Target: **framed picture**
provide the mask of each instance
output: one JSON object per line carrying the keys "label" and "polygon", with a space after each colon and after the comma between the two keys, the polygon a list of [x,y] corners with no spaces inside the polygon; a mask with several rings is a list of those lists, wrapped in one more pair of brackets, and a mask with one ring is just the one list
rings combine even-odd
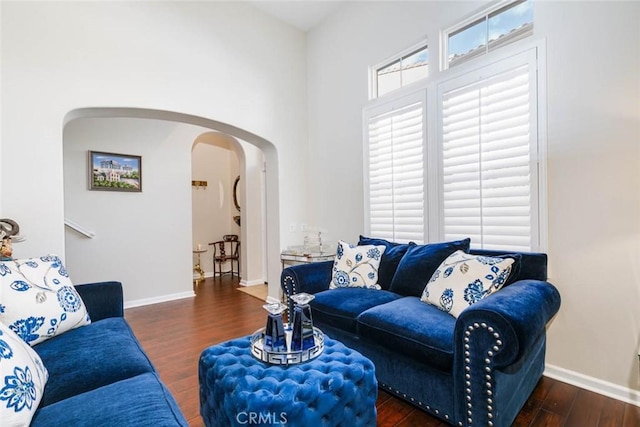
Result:
{"label": "framed picture", "polygon": [[111,191],[132,192],[142,192],[141,160],[141,156],[101,152],[93,151],[89,151],[89,190]]}

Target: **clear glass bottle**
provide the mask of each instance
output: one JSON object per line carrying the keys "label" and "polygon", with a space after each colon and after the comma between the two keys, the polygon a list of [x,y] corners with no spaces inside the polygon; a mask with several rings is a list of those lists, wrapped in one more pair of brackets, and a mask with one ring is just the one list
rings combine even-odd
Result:
{"label": "clear glass bottle", "polygon": [[296,304],[294,309],[291,348],[292,351],[299,351],[306,350],[315,346],[315,341],[313,331],[313,325],[311,312],[311,308],[308,303],[315,298],[313,295],[305,293],[299,293],[290,297]]}
{"label": "clear glass bottle", "polygon": [[282,313],[286,309],[286,305],[279,302],[262,305],[269,312],[264,334],[263,347],[266,351],[275,352],[286,352],[287,350],[285,330],[282,317]]}

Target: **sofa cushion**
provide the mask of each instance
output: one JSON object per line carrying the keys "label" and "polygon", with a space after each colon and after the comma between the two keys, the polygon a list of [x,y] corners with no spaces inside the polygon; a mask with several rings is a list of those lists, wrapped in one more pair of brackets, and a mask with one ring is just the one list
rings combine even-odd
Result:
{"label": "sofa cushion", "polygon": [[467,238],[462,240],[449,242],[435,243],[423,245],[418,245],[409,247],[399,264],[389,289],[391,291],[406,296],[413,296],[420,297],[427,283],[440,264],[450,255],[458,250],[469,251],[470,239]]}
{"label": "sofa cushion", "polygon": [[109,318],[92,323],[82,328],[78,328],[34,346],[34,350],[40,355],[50,374],[50,378],[46,388],[41,406],[45,406],[75,395],[143,373],[154,371],[153,366],[141,348],[129,326],[123,318]]}
{"label": "sofa cushion", "polygon": [[382,256],[378,272],[378,283],[383,290],[388,290],[391,284],[393,277],[402,258],[405,254],[410,246],[414,246],[417,245],[413,242],[405,244],[396,243],[383,239],[366,237],[361,235],[359,239],[358,245],[382,245],[386,248]]}
{"label": "sofa cushion", "polygon": [[332,280],[329,287],[331,289],[346,287],[362,287],[376,289],[380,289],[380,285],[378,285],[378,270],[381,258],[386,248],[382,245],[377,245],[353,246],[343,241],[339,241],[333,266],[332,273]]}
{"label": "sofa cushion", "polygon": [[422,363],[426,362],[443,371],[450,371],[453,363],[453,337],[456,319],[433,306],[425,304],[416,297],[405,297],[388,303],[374,307],[363,312],[357,319],[357,326],[361,337],[378,343],[385,343],[385,346],[414,359]]}
{"label": "sofa cushion", "polygon": [[89,324],[90,319],[83,301],[75,289],[61,260],[55,254],[41,257],[0,262],[0,296],[4,309],[0,314],[0,321],[8,326],[24,340],[32,346],[43,341],[72,329]]}
{"label": "sofa cushion", "polygon": [[442,262],[427,284],[422,294],[421,301],[433,305],[457,318],[463,310],[502,288],[509,278],[515,259],[510,257],[492,257],[468,254],[462,251],[456,251]]}
{"label": "sofa cushion", "polygon": [[356,319],[360,313],[373,307],[393,301],[402,297],[388,291],[363,288],[340,288],[320,292],[315,294],[315,298],[310,304],[312,311],[312,315],[314,322],[324,323],[342,330],[354,333],[356,332]]}
{"label": "sofa cushion", "polygon": [[187,426],[188,425],[172,396],[154,372],[143,374],[104,386],[69,398],[39,409],[34,416],[31,427],[42,426],[54,426],[131,427]]}
{"label": "sofa cushion", "polygon": [[29,424],[41,400],[48,377],[48,373],[37,353],[16,334],[5,325],[0,322],[0,425],[5,427],[18,426],[25,426]]}

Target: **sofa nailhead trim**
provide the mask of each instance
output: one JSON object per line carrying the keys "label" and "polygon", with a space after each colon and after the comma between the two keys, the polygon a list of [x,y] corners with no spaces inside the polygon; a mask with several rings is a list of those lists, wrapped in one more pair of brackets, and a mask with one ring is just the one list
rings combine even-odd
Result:
{"label": "sofa nailhead trim", "polygon": [[[416,402],[414,398],[410,397],[411,402],[417,403],[417,405],[437,415],[440,415],[440,411],[434,408],[432,409],[430,405],[424,405],[423,402],[419,401]],[[394,390],[394,388],[389,385],[383,383],[379,383],[379,387],[387,389],[398,396],[403,396],[401,397],[407,398],[407,394],[401,393],[398,389]],[[443,417],[448,420],[450,419],[450,414],[442,414]],[[459,425],[463,425],[460,422]]]}
{"label": "sofa nailhead trim", "polygon": [[[491,396],[492,396],[492,375],[491,363],[495,353],[499,351],[503,344],[500,339],[500,335],[492,326],[488,326],[485,322],[480,323],[474,322],[473,325],[469,325],[464,334],[464,346],[465,350],[470,350],[470,341],[471,333],[480,328],[485,329],[492,333],[495,340],[492,350],[487,351],[487,356],[484,360],[486,365],[485,370],[486,374],[485,391],[488,396],[487,401],[487,409],[488,425],[493,427],[493,409]],[[466,381],[465,385],[467,386],[465,390],[466,399],[469,403],[467,405],[469,409],[467,412],[468,416],[467,421],[470,426],[473,421],[472,400],[470,382]],[[465,357],[464,361],[466,374],[465,379],[470,380],[470,352],[465,351]],[[458,425],[463,425],[460,421]]]}

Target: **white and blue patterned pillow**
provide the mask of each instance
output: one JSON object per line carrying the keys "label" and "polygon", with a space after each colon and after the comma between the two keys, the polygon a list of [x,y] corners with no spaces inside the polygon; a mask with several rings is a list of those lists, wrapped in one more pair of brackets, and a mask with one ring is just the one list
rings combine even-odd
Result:
{"label": "white and blue patterned pillow", "polygon": [[329,287],[331,289],[346,287],[362,287],[374,289],[382,289],[378,283],[378,272],[380,261],[385,250],[385,246],[381,245],[369,245],[353,246],[343,241],[339,241],[332,271],[332,280]]}
{"label": "white and blue patterned pillow", "polygon": [[48,377],[48,372],[37,353],[19,337],[5,325],[0,322],[0,425],[8,427],[19,426],[28,426],[41,400]]}
{"label": "white and blue patterned pillow", "polygon": [[507,257],[493,257],[472,255],[458,250],[444,260],[436,270],[427,284],[421,296],[421,301],[431,304],[457,318],[464,309],[486,297],[501,288],[506,282],[511,272],[514,259]]}
{"label": "white and blue patterned pillow", "polygon": [[89,324],[91,322],[85,306],[80,296],[75,289],[60,258],[54,255],[49,256],[0,262],[0,320],[31,346],[72,329]]}

